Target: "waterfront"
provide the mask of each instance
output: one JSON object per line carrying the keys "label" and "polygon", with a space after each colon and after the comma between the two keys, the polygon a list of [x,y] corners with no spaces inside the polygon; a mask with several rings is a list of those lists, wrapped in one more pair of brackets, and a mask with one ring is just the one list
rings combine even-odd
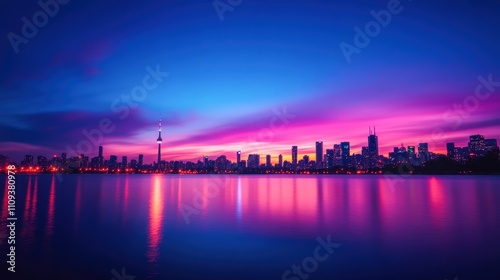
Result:
{"label": "waterfront", "polygon": [[[113,271],[135,276],[139,279],[281,279],[293,265],[302,265],[304,260],[313,256],[319,239],[326,240],[330,237],[338,246],[313,268],[301,272],[310,279],[440,279],[499,279],[500,243],[500,176],[412,176],[405,178],[380,176],[220,175],[89,175],[63,175],[60,180],[54,175],[17,176],[16,202],[17,222],[16,275],[54,279],[113,279]],[[6,176],[2,175],[0,226],[6,228]],[[285,277],[293,280],[304,278],[292,272]],[[0,244],[3,259],[7,251],[6,241]],[[324,248],[321,254],[329,252]]]}

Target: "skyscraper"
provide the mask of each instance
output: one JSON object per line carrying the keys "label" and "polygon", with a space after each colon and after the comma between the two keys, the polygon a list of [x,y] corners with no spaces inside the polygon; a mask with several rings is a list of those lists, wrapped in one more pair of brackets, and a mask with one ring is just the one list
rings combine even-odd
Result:
{"label": "skyscraper", "polygon": [[141,167],[142,167],[143,163],[143,154],[139,154],[138,161],[138,166]]}
{"label": "skyscraper", "polygon": [[446,144],[447,150],[447,156],[452,159],[455,159],[455,146],[454,142],[451,142]]}
{"label": "skyscraper", "polygon": [[348,165],[349,161],[350,153],[350,142],[341,142],[340,145],[341,145],[341,149],[342,163],[344,166]]}
{"label": "skyscraper", "polygon": [[468,143],[469,151],[472,153],[476,155],[483,155],[485,152],[485,139],[483,135],[471,135],[470,138],[469,145]]}
{"label": "skyscraper", "polygon": [[326,164],[328,168],[330,168],[334,166],[334,150],[332,149],[326,149]]}
{"label": "skyscraper", "polygon": [[237,163],[239,166],[241,159],[241,151],[237,151]]}
{"label": "skyscraper", "polygon": [[323,168],[323,142],[321,141],[317,141],[316,144],[316,168],[320,169]]}
{"label": "skyscraper", "polygon": [[259,168],[260,164],[260,155],[256,154],[250,154],[248,157],[248,168],[252,168],[256,169]]}
{"label": "skyscraper", "polygon": [[410,163],[415,163],[416,157],[415,146],[408,146],[408,155]]}
{"label": "skyscraper", "polygon": [[127,156],[122,156],[122,168],[126,168],[128,163],[127,158]]}
{"label": "skyscraper", "polygon": [[103,165],[104,160],[103,155],[103,146],[99,146],[99,157],[98,155],[99,166],[102,167]]}
{"label": "skyscraper", "polygon": [[158,146],[158,150],[157,163],[159,167],[161,160],[161,146],[162,142],[161,133],[161,118],[160,116],[159,123],[159,135],[157,139]]}
{"label": "skyscraper", "polygon": [[266,155],[266,168],[268,168],[272,167],[271,164],[271,155]]}
{"label": "skyscraper", "polygon": [[109,167],[114,168],[116,167],[118,157],[115,155],[110,155],[109,166]]}
{"label": "skyscraper", "polygon": [[420,160],[420,161],[424,162],[429,160],[429,156],[428,143],[419,143],[418,148],[418,153]]}
{"label": "skyscraper", "polygon": [[279,156],[279,162],[278,167],[281,168],[283,167],[283,157],[281,153]]}
{"label": "skyscraper", "polygon": [[298,147],[296,146],[292,146],[292,167],[295,168],[296,168],[297,164],[298,154]]}
{"label": "skyscraper", "polygon": [[375,127],[372,134],[371,128],[369,128],[368,145],[368,149],[369,167],[374,168],[376,165],[379,154],[378,145],[378,136],[376,136]]}

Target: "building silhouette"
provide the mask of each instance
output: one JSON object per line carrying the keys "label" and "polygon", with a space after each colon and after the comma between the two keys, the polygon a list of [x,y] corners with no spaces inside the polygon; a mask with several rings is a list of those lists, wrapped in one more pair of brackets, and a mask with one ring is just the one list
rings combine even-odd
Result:
{"label": "building silhouette", "polygon": [[369,128],[368,145],[368,166],[372,168],[376,166],[379,154],[378,136],[376,136],[375,126],[372,134],[371,128]]}
{"label": "building silhouette", "polygon": [[159,168],[161,161],[161,146],[162,142],[161,131],[161,116],[159,120],[158,135],[157,141],[158,145],[158,149],[157,162]]}
{"label": "building silhouette", "polygon": [[292,146],[292,168],[296,168],[297,167],[298,153],[298,147],[296,146]]}
{"label": "building silhouette", "polygon": [[341,149],[342,163],[345,167],[346,166],[349,164],[350,156],[350,142],[342,142],[340,143]]}
{"label": "building silhouette", "polygon": [[320,169],[323,168],[323,159],[322,161],[323,155],[323,142],[321,141],[317,141],[316,144],[316,168]]}
{"label": "building silhouette", "polygon": [[428,148],[428,143],[419,143],[418,146],[418,155],[421,162],[424,162],[429,160],[430,158],[430,156]]}
{"label": "building silhouette", "polygon": [[259,168],[260,164],[260,155],[258,154],[250,154],[248,157],[248,168],[252,168],[256,169]]}

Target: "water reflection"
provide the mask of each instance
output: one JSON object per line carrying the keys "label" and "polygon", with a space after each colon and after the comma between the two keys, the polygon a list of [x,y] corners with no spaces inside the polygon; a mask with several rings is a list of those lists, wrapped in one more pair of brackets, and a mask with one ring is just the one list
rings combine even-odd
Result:
{"label": "water reflection", "polygon": [[55,175],[53,175],[52,178],[50,186],[49,200],[48,207],[48,212],[47,223],[45,233],[47,234],[47,238],[50,239],[52,236],[54,232],[54,223],[55,203],[56,196],[55,183]]}
{"label": "water reflection", "polygon": [[153,187],[150,193],[149,206],[149,220],[148,251],[147,253],[148,261],[151,265],[152,269],[157,267],[153,264],[157,264],[160,253],[160,245],[162,237],[163,207],[164,208],[163,194],[164,190],[163,179],[162,175],[155,175],[153,179]]}
{"label": "water reflection", "polygon": [[[166,269],[174,270],[189,267],[237,262],[242,271],[251,271],[254,259],[265,258],[268,254],[276,260],[286,258],[296,250],[300,253],[295,259],[303,259],[311,251],[308,243],[306,253],[294,247],[294,241],[313,240],[318,236],[331,235],[345,246],[352,256],[362,257],[378,251],[380,259],[385,254],[410,258],[422,251],[432,252],[436,262],[450,258],[464,258],[452,264],[458,267],[471,256],[483,257],[482,262],[495,259],[482,251],[499,249],[500,190],[497,177],[438,177],[416,176],[388,188],[386,178],[375,176],[229,176],[225,177],[160,175],[146,176],[81,176],[66,176],[64,184],[57,182],[55,176],[21,176],[18,181],[17,207],[22,217],[19,239],[20,248],[24,256],[31,256],[37,241],[43,242],[43,249],[54,253],[43,254],[45,265],[71,265],[54,248],[67,248],[105,262],[111,260],[116,267],[130,263],[147,268],[142,277],[161,278]],[[4,228],[7,216],[8,192],[6,179],[1,201],[1,223]],[[199,211],[189,217],[190,223],[186,224],[181,211],[183,203]],[[40,261],[33,256],[33,263]],[[460,249],[468,254],[460,255]]]}
{"label": "water reflection", "polygon": [[35,222],[38,194],[38,176],[34,176],[34,184],[32,188],[31,181],[31,175],[28,180],[27,191],[24,210],[22,223],[23,223],[21,234],[22,238],[27,242],[31,243],[34,241],[35,229]]}

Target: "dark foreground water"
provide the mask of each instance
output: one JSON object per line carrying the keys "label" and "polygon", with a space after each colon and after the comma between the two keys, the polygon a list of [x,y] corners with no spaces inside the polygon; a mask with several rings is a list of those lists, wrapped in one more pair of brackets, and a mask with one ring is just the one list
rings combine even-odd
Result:
{"label": "dark foreground water", "polygon": [[[90,175],[64,175],[61,180],[51,175],[17,176],[16,181],[16,273],[7,272],[7,238],[0,239],[2,279],[69,279],[134,280],[149,279],[288,279],[293,280],[312,279],[450,279],[500,279],[500,177],[450,176],[413,176],[397,182],[398,177],[370,176],[274,176]],[[6,176],[0,176],[0,234],[7,232],[7,199]]]}

